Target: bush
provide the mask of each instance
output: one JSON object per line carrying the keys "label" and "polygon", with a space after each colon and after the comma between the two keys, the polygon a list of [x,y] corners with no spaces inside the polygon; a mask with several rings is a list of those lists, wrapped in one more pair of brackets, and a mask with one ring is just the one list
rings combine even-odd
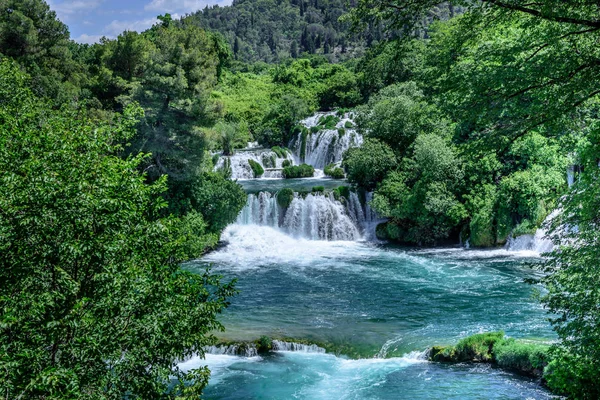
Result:
{"label": "bush", "polygon": [[288,188],[284,188],[277,193],[277,201],[279,206],[284,209],[287,209],[293,200],[294,198],[294,192],[292,189]]}
{"label": "bush", "polygon": [[323,193],[325,190],[324,186],[316,186],[312,188],[312,192],[315,193]]}
{"label": "bush", "polygon": [[489,333],[475,334],[460,341],[454,348],[455,356],[458,361],[489,361],[493,360],[493,355],[492,350],[494,346],[498,341],[502,340],[504,336],[504,332],[491,332]]}
{"label": "bush", "polygon": [[335,129],[337,124],[340,122],[340,118],[334,115],[327,115],[321,117],[318,122],[318,128],[330,130]]}
{"label": "bush", "polygon": [[396,168],[397,164],[396,158],[392,150],[389,146],[378,140],[374,139],[366,139],[362,147],[352,148],[347,151],[344,157],[343,164],[347,172],[348,181],[368,190],[374,189],[378,182],[382,181],[385,176],[392,170]]}
{"label": "bush", "polygon": [[335,179],[342,179],[346,176],[343,169],[339,167],[335,167],[335,164],[330,164],[325,167],[324,172],[325,175],[331,177]]}
{"label": "bush", "polygon": [[275,146],[270,149],[276,154],[278,158],[287,158],[288,150],[285,148],[279,146]]}
{"label": "bush", "polygon": [[494,357],[497,363],[501,367],[515,369],[527,373],[534,373],[535,370],[542,371],[548,362],[548,352],[549,346],[541,344],[519,342],[512,338],[502,340],[495,344],[493,351]]}
{"label": "bush", "polygon": [[350,121],[346,121],[344,125],[344,126],[346,129],[350,129],[354,128],[354,124]]}
{"label": "bush", "polygon": [[313,177],[314,175],[314,168],[311,166],[306,164],[302,164],[298,166],[290,166],[283,169],[283,177],[286,179],[300,178]]}
{"label": "bush", "polygon": [[259,178],[264,174],[264,170],[263,168],[260,164],[255,161],[251,159],[249,159],[248,162],[250,166],[251,167],[255,178]]}
{"label": "bush", "polygon": [[344,128],[338,128],[338,137],[341,138],[345,135],[346,132]]}
{"label": "bush", "polygon": [[242,187],[235,182],[227,179],[218,173],[210,172],[203,174],[193,181],[189,195],[192,209],[200,211],[203,215],[204,219],[208,224],[209,231],[215,233],[219,233],[230,223],[236,220],[239,213],[246,203],[247,197]]}
{"label": "bush", "polygon": [[334,198],[337,200],[341,200],[342,198],[349,199],[350,195],[350,188],[347,186],[341,186],[339,187],[338,187],[333,190]]}
{"label": "bush", "polygon": [[289,160],[287,159],[282,162],[282,167],[284,168],[288,167],[292,165],[292,162]]}

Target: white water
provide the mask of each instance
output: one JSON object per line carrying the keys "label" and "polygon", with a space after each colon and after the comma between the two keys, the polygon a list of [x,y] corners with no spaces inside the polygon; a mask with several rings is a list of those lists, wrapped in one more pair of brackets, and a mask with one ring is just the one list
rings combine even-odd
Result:
{"label": "white water", "polygon": [[510,237],[506,245],[506,250],[513,252],[531,251],[538,254],[538,255],[552,251],[554,246],[553,243],[548,236],[548,232],[547,228],[553,219],[560,213],[560,209],[556,209],[547,217],[540,228],[536,230],[535,234],[522,235],[517,237]]}
{"label": "white water", "polygon": [[281,341],[277,340],[273,340],[272,343],[273,347],[273,351],[284,352],[282,351],[291,352],[316,353],[325,353],[325,349],[313,344],[307,345],[308,344],[303,344],[292,342]]}
{"label": "white water", "polygon": [[[342,160],[344,152],[352,147],[358,147],[362,145],[363,141],[363,137],[352,128],[345,128],[346,122],[354,122],[349,118],[349,114],[345,114],[335,128],[329,130],[325,129],[315,133],[309,134],[306,144],[304,163],[311,165],[316,169],[323,170],[329,163],[336,163]],[[330,115],[336,115],[335,111],[327,113],[318,113],[300,122],[308,129],[317,126],[320,118]],[[301,134],[298,134],[289,145],[292,150],[297,164],[302,163],[301,156]],[[339,127],[345,129],[345,134],[341,135],[338,132]]]}
{"label": "white water", "polygon": [[209,346],[204,349],[205,354],[220,355],[228,355],[248,357],[256,357],[258,354],[257,347],[253,344],[249,343],[242,345],[238,344],[224,345]]}
{"label": "white water", "polygon": [[[232,179],[254,179],[254,174],[248,160],[253,160],[262,166],[265,171],[261,178],[266,178],[277,179],[282,177],[283,161],[288,160],[293,163],[295,159],[288,153],[286,158],[279,158],[276,153],[270,150],[258,150],[250,148],[236,152],[233,156],[221,156],[215,166],[215,170],[220,170],[225,168],[226,160],[229,161],[232,175],[231,176]],[[271,164],[274,158],[275,164]]]}
{"label": "white water", "polygon": [[249,194],[246,205],[238,217],[237,224],[267,226],[281,230],[289,235],[294,237],[315,240],[342,241],[351,241],[358,240],[361,236],[358,228],[347,214],[343,205],[333,197],[333,194],[309,194],[304,198],[297,194],[285,212],[277,204],[276,195],[266,192],[261,192],[257,194]]}

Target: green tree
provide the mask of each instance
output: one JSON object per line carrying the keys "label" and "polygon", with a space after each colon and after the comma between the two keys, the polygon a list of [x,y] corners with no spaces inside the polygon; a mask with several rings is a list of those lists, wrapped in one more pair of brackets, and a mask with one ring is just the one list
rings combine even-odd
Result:
{"label": "green tree", "polygon": [[[190,214],[184,219],[163,216],[166,204],[163,199],[166,177],[150,185],[139,171],[140,164],[146,156],[142,154],[124,159],[118,156],[122,149],[118,144],[130,138],[141,112],[136,106],[126,108],[122,116],[111,124],[89,120],[79,112],[52,111],[47,104],[34,98],[27,88],[28,80],[13,63],[3,61],[0,67],[0,253],[0,384],[6,398],[54,399],[75,398],[173,398],[180,394],[195,399],[208,381],[209,370],[202,368],[184,373],[176,368],[177,363],[212,342],[210,332],[223,328],[216,319],[234,292],[231,284],[222,285],[217,277],[209,273],[194,274],[180,269],[180,262],[199,255],[197,233],[203,230],[204,222],[198,215]],[[168,389],[171,379],[179,380],[185,391]]]}
{"label": "green tree", "polygon": [[552,315],[551,322],[561,341],[553,347],[553,355],[554,359],[547,369],[547,378],[549,386],[558,393],[566,394],[575,399],[595,399],[600,395],[597,383],[600,373],[597,367],[600,356],[600,326],[597,322],[600,318],[600,295],[597,283],[600,278],[600,269],[597,264],[600,257],[600,231],[598,227],[600,220],[600,172],[598,162],[600,131],[595,123],[588,140],[580,152],[580,162],[583,168],[570,192],[560,200],[561,213],[552,220],[552,238],[555,243],[555,248],[543,266],[544,277],[540,280],[548,291],[541,299]]}
{"label": "green tree", "polygon": [[86,79],[82,67],[73,61],[69,48],[69,32],[67,26],[58,20],[56,15],[43,0],[0,0],[0,54],[14,59],[24,66],[32,78],[30,84],[35,93],[52,99],[59,104],[70,102],[80,97],[79,85]]}
{"label": "green tree", "polygon": [[349,149],[344,156],[343,165],[347,173],[347,178],[349,182],[354,183],[368,190],[374,189],[378,183],[382,181],[385,175],[397,167],[397,161],[393,151],[389,146],[379,140],[367,138],[364,142],[363,146]]}

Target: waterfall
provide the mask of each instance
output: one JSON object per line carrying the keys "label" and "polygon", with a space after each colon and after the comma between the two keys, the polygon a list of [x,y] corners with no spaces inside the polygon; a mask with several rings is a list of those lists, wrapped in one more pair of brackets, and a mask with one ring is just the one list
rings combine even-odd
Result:
{"label": "waterfall", "polygon": [[260,225],[273,227],[277,228],[279,225],[279,208],[275,195],[268,192],[261,192],[257,194],[248,194],[247,202],[238,217],[237,223],[241,225]]}
{"label": "waterfall", "polygon": [[246,203],[237,220],[237,224],[244,225],[257,225],[268,226],[279,229],[292,236],[314,240],[331,240],[336,241],[341,240],[350,241],[359,239],[361,235],[358,227],[347,213],[345,207],[333,197],[333,194],[309,194],[304,197],[296,193],[290,205],[284,211],[277,203],[276,195],[266,192],[261,192],[257,194],[250,194]]}
{"label": "waterfall", "polygon": [[291,351],[295,352],[316,353],[326,353],[325,349],[313,344],[309,345],[292,342],[288,342],[276,340],[272,340],[272,351]]}
{"label": "waterfall", "polygon": [[203,349],[206,354],[221,355],[227,355],[249,357],[254,357],[258,355],[257,349],[255,345],[250,343],[242,343],[238,344],[222,345],[212,346],[208,346]]}
{"label": "waterfall", "polygon": [[283,161],[288,160],[293,164],[293,157],[288,153],[285,158],[279,157],[274,151],[255,149],[252,147],[239,151],[231,156],[221,156],[214,167],[215,171],[225,169],[228,165],[231,170],[231,179],[255,179],[254,173],[249,163],[250,159],[262,166],[265,171],[261,178],[282,178]]}
{"label": "waterfall", "polygon": [[540,228],[536,230],[535,234],[528,234],[515,237],[510,237],[506,245],[506,249],[510,251],[532,251],[541,254],[553,251],[553,242],[548,237],[547,227],[554,218],[560,213],[560,209],[556,209],[545,219]]}
{"label": "waterfall", "polygon": [[[304,162],[312,166],[317,169],[323,170],[328,164],[341,161],[345,151],[352,147],[358,147],[362,145],[363,141],[363,137],[352,128],[346,128],[346,123],[349,122],[354,126],[353,121],[349,118],[349,114],[345,114],[337,124],[335,129],[323,129],[313,133],[309,133],[306,139]],[[297,163],[302,163],[302,135],[300,132],[292,141],[290,145]],[[318,126],[318,122],[322,117],[335,116],[335,112],[328,113],[318,113],[300,122],[308,129]]]}
{"label": "waterfall", "polygon": [[297,195],[288,208],[283,221],[283,229],[289,234],[314,240],[355,240],[359,238],[360,234],[357,228],[346,213],[342,204],[334,199],[332,193],[326,195],[316,194],[308,194],[305,199]]}
{"label": "waterfall", "polygon": [[376,238],[376,226],[380,223],[386,220],[378,216],[374,210],[369,206],[373,198],[373,192],[366,193],[364,206],[362,205],[356,192],[350,192],[350,197],[347,204],[348,213],[353,221],[360,229],[363,237],[370,240]]}

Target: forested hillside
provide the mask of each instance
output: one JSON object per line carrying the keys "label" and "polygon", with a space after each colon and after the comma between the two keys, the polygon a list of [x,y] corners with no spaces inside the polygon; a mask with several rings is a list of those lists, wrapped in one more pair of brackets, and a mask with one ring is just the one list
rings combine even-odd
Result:
{"label": "forested hillside", "polygon": [[[367,49],[378,42],[407,34],[401,29],[388,30],[382,21],[374,20],[364,24],[360,30],[353,29],[350,21],[344,17],[350,9],[356,6],[356,1],[336,0],[234,0],[231,6],[219,6],[207,7],[193,14],[189,18],[203,28],[219,32],[227,39],[233,52],[235,60],[252,63],[259,61],[270,63],[279,62],[289,58],[297,58],[303,55],[323,54],[329,62],[338,62],[362,56]],[[444,3],[432,8],[429,13],[421,18],[419,27],[409,34],[419,36],[427,36],[427,27],[432,21],[451,18],[462,11],[462,7]]]}

